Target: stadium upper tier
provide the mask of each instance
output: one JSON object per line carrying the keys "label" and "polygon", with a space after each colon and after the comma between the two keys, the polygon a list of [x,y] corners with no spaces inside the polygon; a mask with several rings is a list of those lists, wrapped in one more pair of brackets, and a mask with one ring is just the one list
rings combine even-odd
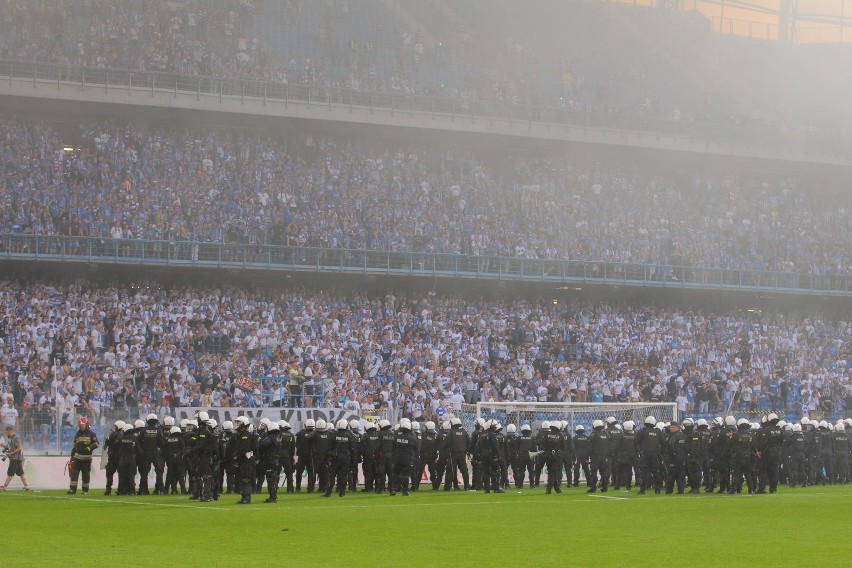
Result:
{"label": "stadium upper tier", "polygon": [[683,400],[680,412],[724,413],[730,409],[773,409],[824,417],[843,413],[852,394],[852,360],[847,346],[852,334],[849,323],[735,312],[715,314],[639,305],[566,305],[522,299],[491,301],[439,296],[354,295],[286,289],[275,292],[249,289],[163,288],[151,283],[119,288],[41,282],[0,284],[0,380],[4,401],[11,395],[16,405],[32,409],[53,406],[65,416],[75,410],[98,424],[102,416],[131,417],[152,412],[168,416],[178,406],[322,405],[370,413],[390,402],[413,417],[434,418],[438,405],[450,409],[467,395],[489,400],[627,402]]}
{"label": "stadium upper tier", "polygon": [[[847,276],[852,272],[852,196],[827,182],[806,181],[775,175],[674,173],[669,167],[592,164],[552,157],[492,156],[412,145],[404,148],[317,138],[302,145],[269,139],[261,132],[173,127],[149,129],[94,120],[82,124],[71,138],[82,142],[70,148],[48,122],[0,116],[3,164],[0,191],[0,232],[10,234],[99,238],[102,242],[126,240],[117,254],[131,257],[130,242],[143,239],[164,242],[219,243],[448,254],[483,257],[585,261],[662,267],[644,278],[667,278],[666,265],[702,269],[739,269],[808,275]],[[4,239],[5,252],[61,252],[32,250],[24,241]],[[148,255],[165,257],[170,251],[148,247]],[[73,239],[66,246],[81,248]]]}
{"label": "stadium upper tier", "polygon": [[482,102],[560,109],[583,116],[631,117],[640,128],[643,120],[670,123],[707,136],[737,137],[737,131],[759,132],[794,144],[799,137],[821,145],[843,138],[847,119],[844,102],[852,90],[841,73],[828,72],[827,65],[841,63],[834,56],[714,36],[708,22],[697,17],[618,5],[546,0],[532,4],[501,0],[468,0],[452,3],[441,0],[362,0],[177,2],[164,0],[117,2],[109,0],[32,0],[8,3],[0,23],[0,54],[3,58],[105,68],[170,72],[190,76],[259,79],[280,83],[334,87],[370,92],[432,95],[469,103]]}

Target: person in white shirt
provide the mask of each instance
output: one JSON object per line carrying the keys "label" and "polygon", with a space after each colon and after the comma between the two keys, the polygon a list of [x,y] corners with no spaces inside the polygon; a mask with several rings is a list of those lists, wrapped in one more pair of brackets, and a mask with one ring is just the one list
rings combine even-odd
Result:
{"label": "person in white shirt", "polygon": [[461,392],[455,391],[450,399],[451,403],[451,407],[454,413],[458,413],[462,410],[462,405],[465,401],[465,399]]}
{"label": "person in white shirt", "polygon": [[684,415],[687,411],[688,399],[683,389],[680,389],[675,401],[677,405],[678,413],[680,415]]}
{"label": "person in white shirt", "polygon": [[4,428],[9,427],[16,428],[19,415],[18,411],[14,406],[13,399],[7,399],[6,405],[0,408],[0,421],[2,421]]}

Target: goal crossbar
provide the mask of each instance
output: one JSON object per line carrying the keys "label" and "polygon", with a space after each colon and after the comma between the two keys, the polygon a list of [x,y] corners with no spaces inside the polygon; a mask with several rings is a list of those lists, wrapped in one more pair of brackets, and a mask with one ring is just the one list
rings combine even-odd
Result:
{"label": "goal crossbar", "polygon": [[578,423],[589,429],[593,420],[614,416],[620,423],[630,419],[640,424],[648,415],[653,415],[657,420],[668,421],[678,420],[677,403],[662,402],[658,403],[606,403],[572,402],[565,403],[555,402],[476,402],[475,407],[475,418],[496,419],[505,424],[513,423],[517,425],[527,423],[534,427],[545,421],[566,420],[572,430]]}

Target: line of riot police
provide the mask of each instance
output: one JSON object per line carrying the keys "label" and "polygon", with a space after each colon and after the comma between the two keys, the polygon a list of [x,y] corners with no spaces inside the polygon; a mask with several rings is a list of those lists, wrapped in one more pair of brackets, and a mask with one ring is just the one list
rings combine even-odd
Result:
{"label": "line of riot police", "polygon": [[118,478],[116,495],[148,495],[148,474],[154,470],[153,494],[187,494],[201,501],[217,500],[221,494],[239,493],[241,505],[250,503],[253,494],[261,493],[266,482],[269,503],[277,502],[279,485],[289,493],[318,491],[328,497],[336,488],[339,496],[358,490],[358,465],[363,475],[363,491],[406,495],[419,489],[424,478],[434,490],[465,490],[503,493],[509,486],[538,488],[545,469],[547,473],[546,493],[562,493],[563,475],[566,487],[579,487],[582,473],[588,492],[638,488],[640,493],[693,493],[717,491],[721,493],[774,493],[779,483],[804,486],[825,483],[849,483],[852,446],[846,431],[852,419],[833,424],[805,420],[789,425],[771,413],[758,424],[729,416],[708,421],[658,422],[652,415],[645,418],[641,429],[632,421],[619,422],[613,417],[593,421],[591,432],[577,424],[572,436],[565,421],[543,422],[535,435],[529,424],[503,426],[495,420],[478,419],[471,434],[458,418],[437,425],[403,419],[394,427],[389,421],[369,422],[362,431],[360,420],[331,422],[307,420],[303,429],[295,435],[286,421],[273,422],[263,418],[256,430],[245,415],[221,425],[202,411],[177,425],[170,416],[160,423],[154,414],[130,424],[118,420],[103,447],[107,455],[105,496],[111,494],[116,473]]}

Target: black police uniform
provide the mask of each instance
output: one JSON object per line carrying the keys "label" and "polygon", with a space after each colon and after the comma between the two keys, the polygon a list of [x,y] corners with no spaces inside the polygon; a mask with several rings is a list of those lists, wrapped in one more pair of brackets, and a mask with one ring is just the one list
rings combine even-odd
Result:
{"label": "black police uniform", "polygon": [[819,462],[821,466],[819,474],[820,480],[822,484],[829,484],[834,474],[833,468],[834,464],[834,439],[833,432],[826,428],[820,428],[818,432],[820,454],[820,458]]}
{"label": "black police uniform", "polygon": [[[536,489],[540,484],[540,478],[545,466],[547,465],[547,457],[545,454],[541,454],[536,457],[534,465],[534,473],[531,479],[531,487]],[[536,443],[539,448],[544,448],[547,435],[548,435],[551,430],[550,426],[546,429],[540,429],[535,438]],[[548,472],[548,480],[552,477]]]}
{"label": "black police uniform", "polygon": [[357,459],[357,442],[353,433],[346,429],[337,429],[331,439],[331,446],[328,453],[329,464],[328,465],[328,484],[324,493],[326,497],[330,496],[334,490],[335,481],[336,479],[338,495],[342,498],[345,494],[351,469],[351,463],[353,459]]}
{"label": "black police uniform", "polygon": [[139,472],[140,476],[139,489],[140,496],[149,494],[148,481],[148,474],[153,466],[155,472],[155,486],[154,491],[155,495],[163,493],[163,473],[164,465],[162,455],[162,451],[165,445],[165,438],[161,429],[156,420],[150,420],[145,427],[141,429],[137,441],[138,453],[140,457]]}
{"label": "black police uniform", "polygon": [[362,434],[356,431],[350,431],[355,440],[355,452],[350,459],[350,467],[348,479],[348,483],[349,491],[353,493],[357,491],[358,473],[358,465],[362,460],[360,453],[363,442],[363,438]]}
{"label": "black police uniform", "polygon": [[439,434],[434,430],[426,430],[422,435],[420,453],[419,471],[415,471],[416,476],[422,477],[424,470],[428,470],[428,474],[433,490],[436,490],[440,484],[437,462],[438,458],[438,448],[440,441]]}
{"label": "black police uniform", "polygon": [[193,452],[196,462],[196,469],[197,481],[199,488],[200,501],[212,501],[214,496],[213,460],[216,454],[216,442],[212,431],[206,423],[201,423],[199,427]]}
{"label": "black police uniform", "polygon": [[237,464],[239,484],[238,488],[241,495],[241,500],[237,503],[242,504],[250,504],[251,498],[253,487],[253,480],[256,469],[256,462],[258,451],[258,442],[257,435],[249,430],[247,426],[243,426],[238,431],[233,443],[233,457]]}
{"label": "black police uniform", "polygon": [[677,485],[677,493],[680,494],[684,493],[686,462],[686,437],[683,432],[678,429],[669,430],[667,442],[667,457],[666,461],[667,467],[667,473],[666,494],[673,494],[674,486]]}
{"label": "black police uniform", "polygon": [[728,493],[741,493],[744,479],[750,495],[755,491],[755,481],[753,469],[753,445],[755,435],[748,423],[738,427],[738,429],[732,440],[732,452],[733,472],[731,488]]}
{"label": "black police uniform", "polygon": [[376,487],[378,454],[381,444],[381,434],[376,428],[369,428],[363,436],[361,451],[362,461],[362,467],[364,478],[364,491],[374,491]]}
{"label": "black police uniform", "polygon": [[134,494],[135,490],[136,458],[136,434],[131,430],[123,432],[118,441],[118,486],[117,495],[124,496]]}
{"label": "black police uniform", "polygon": [[693,427],[689,427],[684,430],[683,436],[685,444],[685,456],[686,474],[691,493],[698,493],[700,489],[703,473],[701,455],[701,435],[698,430]]}
{"label": "black police uniform", "polygon": [[258,443],[258,460],[264,470],[269,495],[266,501],[270,503],[277,502],[277,495],[279,479],[281,440],[279,430],[275,430],[267,431],[260,439]]}
{"label": "black police uniform", "polygon": [[411,430],[411,433],[414,437],[416,442],[412,468],[411,469],[411,491],[418,491],[422,476],[423,466],[421,462],[421,456],[420,452],[422,443],[422,435],[420,431]]}
{"label": "black police uniform", "polygon": [[807,480],[805,449],[805,437],[802,431],[794,431],[785,439],[784,452],[788,457],[787,476],[787,480],[789,487],[795,487],[800,484],[806,484]]}
{"label": "black police uniform", "polygon": [[773,420],[762,429],[758,441],[757,449],[761,455],[760,457],[763,471],[762,482],[763,486],[759,488],[759,492],[765,491],[765,483],[768,482],[770,493],[776,493],[778,485],[781,463],[784,438],[782,429],[777,425],[778,420]]}
{"label": "black police uniform", "polygon": [[607,492],[610,479],[610,458],[612,450],[611,435],[611,430],[601,427],[594,430],[590,438],[590,478],[588,492],[595,492],[598,479],[600,479],[600,487],[602,492]]}
{"label": "black police uniform", "polygon": [[107,456],[107,464],[105,469],[106,481],[106,485],[104,495],[110,495],[112,491],[113,481],[118,469],[118,460],[119,442],[122,432],[115,428],[107,437],[104,444],[104,450]]}
{"label": "black police uniform", "polygon": [[513,478],[516,484],[519,476],[518,455],[518,436],[514,433],[507,433],[505,437],[507,466],[511,468]]}
{"label": "black police uniform", "polygon": [[573,438],[573,445],[575,456],[575,460],[573,466],[573,483],[574,487],[579,487],[580,471],[582,470],[588,486],[591,478],[590,467],[590,437],[583,431],[578,431]]}
{"label": "black police uniform", "polygon": [[[375,488],[376,493],[382,493],[388,485],[393,474],[393,467],[392,454],[395,435],[390,426],[386,426],[379,431],[380,438],[379,449],[377,455],[376,475]],[[391,491],[394,488],[390,487]]]}
{"label": "black police uniform", "polygon": [[185,477],[185,454],[186,448],[183,434],[179,432],[177,433],[171,433],[166,437],[165,450],[164,452],[167,469],[164,491],[166,493],[177,494],[179,485],[181,494],[186,494]]}
{"label": "black police uniform", "polygon": [[461,424],[452,426],[447,436],[447,445],[448,455],[447,468],[444,486],[444,491],[449,491],[452,485],[455,490],[459,490],[457,473],[461,471],[464,489],[468,490],[470,487],[466,457],[471,448],[471,440],[469,435],[463,428]]}
{"label": "black police uniform", "polygon": [[200,485],[198,481],[197,468],[197,458],[195,454],[195,448],[197,441],[198,431],[195,429],[183,433],[185,449],[184,455],[188,481],[188,490],[190,494],[190,499],[198,499],[200,496]]}
{"label": "black police uniform", "polygon": [[562,467],[563,460],[564,444],[564,439],[562,435],[556,427],[552,427],[547,431],[540,432],[539,443],[543,451],[542,457],[544,458],[548,471],[548,479],[545,493],[550,494],[552,490],[561,493],[560,478],[556,472]]}
{"label": "black police uniform", "polygon": [[314,469],[312,448],[313,446],[313,429],[303,429],[296,436],[296,449],[297,463],[295,469],[295,480],[296,492],[301,492],[302,479],[303,475],[307,474],[307,492],[311,493],[315,490],[316,476]]}
{"label": "black police uniform", "polygon": [[233,459],[229,458],[229,447],[235,434],[232,430],[220,432],[217,437],[217,447],[218,465],[216,481],[217,491],[220,493],[233,493],[235,474]]}
{"label": "black police uniform", "polygon": [[516,459],[517,469],[513,466],[515,485],[516,489],[522,489],[524,482],[526,472],[529,476],[531,486],[532,486],[534,473],[534,464],[533,460],[530,456],[531,453],[537,452],[538,448],[535,440],[532,436],[530,431],[523,429],[517,439]]}
{"label": "black police uniform", "polygon": [[497,487],[501,489],[508,489],[508,469],[507,446],[507,437],[500,431],[495,432],[495,436],[497,447],[497,459],[495,464],[498,469],[499,479],[499,483]]}
{"label": "black police uniform", "polygon": [[635,466],[636,444],[636,432],[632,430],[624,430],[619,438],[618,447],[615,454],[615,460],[614,467],[616,470],[616,482],[614,488],[617,489],[623,487],[628,490],[631,489],[633,481],[633,471]]}
{"label": "black police uniform", "polygon": [[834,453],[833,478],[832,481],[835,483],[849,483],[849,457],[850,453],[849,448],[849,438],[848,433],[844,430],[835,430],[833,443]]}
{"label": "black police uniform", "polygon": [[474,448],[474,455],[477,461],[480,472],[481,486],[487,494],[492,490],[499,490],[500,479],[499,468],[499,449],[496,434],[493,430],[490,429],[481,431],[476,439],[476,444]]}
{"label": "black police uniform", "polygon": [[661,455],[664,445],[664,437],[662,433],[652,426],[646,425],[637,435],[637,449],[639,453],[637,462],[640,464],[641,480],[640,494],[644,494],[647,489],[653,487],[656,493],[660,492],[662,485],[662,478],[660,470],[661,460]]}
{"label": "black police uniform", "polygon": [[323,492],[327,489],[329,480],[327,458],[332,445],[333,432],[325,430],[314,430],[313,437],[312,455],[315,472],[318,478],[318,491]]}
{"label": "black police uniform", "polygon": [[699,444],[699,450],[698,455],[704,488],[706,492],[710,492],[715,488],[712,480],[713,474],[712,458],[710,452],[710,443],[712,439],[712,434],[707,425],[696,426],[700,437]]}
{"label": "black police uniform", "polygon": [[616,427],[615,423],[605,425],[605,429],[609,437],[610,443],[610,449],[608,458],[610,485],[617,485],[616,477],[617,475],[617,468],[615,467],[617,454],[623,434],[623,430]]}
{"label": "black police uniform", "polygon": [[293,478],[295,469],[294,458],[296,451],[296,436],[287,428],[282,431],[281,436],[281,445],[279,459],[282,474],[284,475],[285,480],[280,487],[286,486],[287,493],[294,493]]}
{"label": "black police uniform", "polygon": [[411,431],[400,427],[394,436],[391,453],[391,458],[393,466],[393,472],[390,483],[390,494],[394,496],[396,489],[401,489],[403,495],[407,497],[412,466],[415,457],[417,440]]}

